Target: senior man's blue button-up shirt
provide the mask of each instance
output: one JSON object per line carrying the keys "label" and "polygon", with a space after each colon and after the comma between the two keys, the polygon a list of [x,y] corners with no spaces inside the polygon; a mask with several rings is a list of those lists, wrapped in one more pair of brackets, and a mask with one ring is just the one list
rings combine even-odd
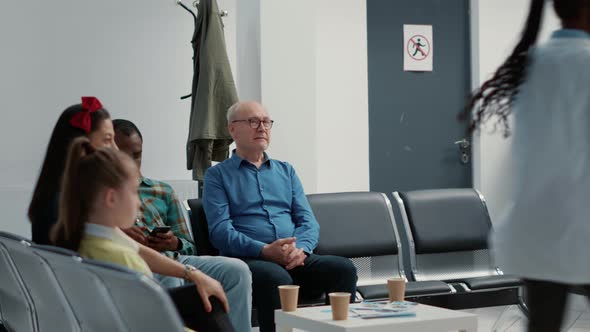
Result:
{"label": "senior man's blue button-up shirt", "polygon": [[319,237],[319,227],[306,197],[301,183],[292,166],[286,162],[270,159],[265,153],[265,161],[259,168],[238,156],[234,151],[231,158],[210,168],[205,175],[203,193],[203,203],[208,222],[210,241],[224,256],[243,257],[259,257],[263,246],[281,238],[296,237],[296,246],[310,254],[317,245]]}

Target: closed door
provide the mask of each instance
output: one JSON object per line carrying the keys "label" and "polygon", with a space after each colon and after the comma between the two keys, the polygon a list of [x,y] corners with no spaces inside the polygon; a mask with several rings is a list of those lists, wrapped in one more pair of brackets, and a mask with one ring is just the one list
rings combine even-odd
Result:
{"label": "closed door", "polygon": [[[472,187],[471,139],[465,135],[467,123],[457,121],[457,114],[461,111],[470,92],[471,76],[469,17],[469,0],[397,0],[393,1],[367,0],[369,107],[370,187],[372,191],[389,192],[393,190],[414,190],[418,189]],[[406,72],[403,68],[403,24],[433,25],[433,72]]]}

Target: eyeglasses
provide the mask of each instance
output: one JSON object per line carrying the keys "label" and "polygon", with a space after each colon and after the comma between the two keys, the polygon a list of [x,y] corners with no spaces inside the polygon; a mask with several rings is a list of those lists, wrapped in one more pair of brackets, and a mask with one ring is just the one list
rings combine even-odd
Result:
{"label": "eyeglasses", "polygon": [[267,129],[271,129],[274,123],[274,121],[269,119],[262,120],[254,118],[250,118],[252,119],[242,120],[233,120],[232,123],[239,122],[248,122],[251,129],[258,129],[262,123],[263,128],[269,130]]}

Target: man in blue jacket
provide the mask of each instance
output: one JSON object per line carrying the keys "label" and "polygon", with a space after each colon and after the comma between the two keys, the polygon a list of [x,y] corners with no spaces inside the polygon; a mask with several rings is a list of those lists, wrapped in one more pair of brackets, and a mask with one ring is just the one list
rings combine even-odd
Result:
{"label": "man in blue jacket", "polygon": [[204,182],[203,203],[208,222],[211,242],[223,255],[242,258],[248,265],[252,273],[253,285],[253,301],[259,311],[258,317],[261,332],[274,331],[274,310],[280,308],[280,302],[277,285],[300,284],[300,296],[313,297],[329,292],[350,292],[354,300],[357,278],[355,266],[346,258],[334,256],[323,256],[312,254],[319,240],[319,227],[308,202],[299,178],[290,164],[269,158],[265,151],[269,146],[273,121],[263,106],[256,102],[235,103],[227,112],[228,130],[237,145],[231,158],[209,169],[206,174]]}

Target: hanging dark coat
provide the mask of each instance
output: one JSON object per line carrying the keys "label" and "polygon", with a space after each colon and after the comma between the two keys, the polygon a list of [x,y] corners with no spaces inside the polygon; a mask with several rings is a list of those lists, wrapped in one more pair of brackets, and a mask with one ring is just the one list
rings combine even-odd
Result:
{"label": "hanging dark coat", "polygon": [[193,169],[193,180],[202,181],[207,168],[211,166],[211,161],[222,161],[228,158],[230,145],[232,141],[227,128],[226,112],[231,105],[238,101],[236,89],[227,54],[224,35],[222,18],[216,0],[201,0],[198,6],[198,13],[194,35],[192,41],[194,53],[194,74],[192,86],[192,92],[190,122],[188,140],[186,148],[187,154],[187,169]]}

